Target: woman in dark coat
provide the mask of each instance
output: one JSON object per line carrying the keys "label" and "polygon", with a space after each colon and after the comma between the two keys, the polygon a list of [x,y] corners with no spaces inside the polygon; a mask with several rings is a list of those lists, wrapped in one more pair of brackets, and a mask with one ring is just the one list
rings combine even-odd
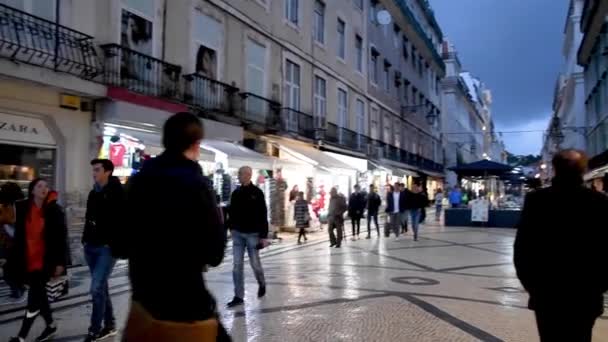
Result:
{"label": "woman in dark coat", "polygon": [[309,227],[309,223],[310,219],[308,203],[304,198],[304,192],[299,192],[295,203],[294,210],[294,219],[296,222],[296,228],[299,228],[298,243],[299,245],[301,242],[301,238],[304,237],[304,240],[307,241],[307,238],[305,233],[305,229]]}
{"label": "woman in dark coat", "polygon": [[49,190],[48,183],[42,179],[36,179],[29,184],[27,200],[16,203],[15,243],[10,261],[13,265],[15,272],[29,287],[27,309],[18,336],[11,339],[11,342],[16,342],[25,340],[36,318],[40,314],[46,322],[46,328],[36,341],[45,341],[51,338],[56,332],[57,328],[53,318],[46,290],[46,283],[53,278],[65,275],[65,268],[68,263],[69,257],[67,242],[67,229],[64,212],[57,202],[57,193]]}

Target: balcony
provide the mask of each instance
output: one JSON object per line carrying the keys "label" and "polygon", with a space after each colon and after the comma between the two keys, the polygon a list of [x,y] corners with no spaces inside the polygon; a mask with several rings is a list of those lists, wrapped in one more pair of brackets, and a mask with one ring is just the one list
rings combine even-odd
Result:
{"label": "balcony", "polygon": [[306,138],[311,139],[315,139],[315,127],[313,123],[313,116],[309,114],[290,108],[282,108],[281,111],[281,128],[283,132],[293,133]]}
{"label": "balcony", "polygon": [[242,111],[241,118],[247,123],[260,125],[267,129],[276,130],[280,128],[280,120],[281,104],[277,102],[260,96],[255,94],[246,92],[247,93],[240,93],[242,104]]}
{"label": "balcony", "polygon": [[361,152],[367,152],[367,147],[369,143],[369,138],[363,135],[356,132],[336,125],[337,124],[329,123],[328,122],[326,131],[323,139],[328,142],[356,151]]}
{"label": "balcony", "polygon": [[84,79],[93,79],[101,73],[101,66],[93,44],[93,37],[39,17],[34,16],[25,12],[0,4],[0,57],[9,59],[17,62],[39,66],[55,71],[68,73]]}
{"label": "balcony", "polygon": [[235,97],[239,89],[230,85],[209,78],[199,74],[183,75],[184,83],[184,102],[200,109],[206,112],[222,113],[231,116],[235,116]]}
{"label": "balcony", "polygon": [[104,83],[113,86],[125,88],[131,91],[145,95],[175,100],[179,99],[179,84],[181,71],[180,67],[116,44],[108,44],[100,46],[104,50],[105,62]]}

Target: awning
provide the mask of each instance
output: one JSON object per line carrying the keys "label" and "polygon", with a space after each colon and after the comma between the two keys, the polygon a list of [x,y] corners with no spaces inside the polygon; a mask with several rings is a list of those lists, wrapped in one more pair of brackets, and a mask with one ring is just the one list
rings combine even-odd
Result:
{"label": "awning", "polygon": [[215,153],[217,161],[219,153],[219,159],[227,158],[228,168],[239,168],[243,166],[248,166],[255,169],[272,169],[274,161],[271,157],[266,156],[256,152],[241,145],[230,142],[215,140],[205,140],[201,143],[201,147],[205,150]]}
{"label": "awning", "polygon": [[393,173],[394,175],[402,177],[407,176],[417,178],[421,176],[417,173],[413,171],[400,168],[393,168]]}
{"label": "awning", "polygon": [[291,157],[305,162],[330,172],[333,170],[355,171],[355,168],[339,160],[334,158],[319,150],[311,146],[301,143],[288,141],[284,139],[274,138],[267,140],[277,146],[280,150]]}
{"label": "awning", "polygon": [[584,179],[585,181],[589,181],[597,178],[601,178],[605,176],[606,173],[608,173],[608,165],[595,169],[588,172],[584,175]]}

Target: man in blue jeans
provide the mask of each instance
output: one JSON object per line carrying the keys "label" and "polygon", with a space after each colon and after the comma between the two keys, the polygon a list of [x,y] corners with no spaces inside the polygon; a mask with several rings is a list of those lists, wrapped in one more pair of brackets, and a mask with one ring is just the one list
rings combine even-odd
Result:
{"label": "man in blue jeans", "polygon": [[235,296],[226,306],[233,307],[243,304],[245,291],[244,284],[244,254],[247,249],[249,260],[259,286],[258,291],[258,299],[266,294],[266,285],[262,266],[259,255],[259,249],[263,248],[268,244],[267,240],[268,230],[267,209],[263,192],[251,182],[252,174],[252,169],[246,166],[239,169],[239,180],[241,185],[232,193],[228,217],[228,225],[232,231],[233,249],[233,279],[235,290]]}
{"label": "man in blue jeans", "polygon": [[92,315],[88,334],[84,342],[97,341],[117,334],[111,299],[108,286],[108,281],[116,261],[111,246],[119,233],[118,228],[123,219],[121,213],[124,208],[124,202],[125,198],[122,186],[118,179],[112,175],[115,165],[108,159],[95,159],[91,163],[95,186],[88,196],[83,239],[85,258],[91,273],[91,284],[90,291],[92,298]]}

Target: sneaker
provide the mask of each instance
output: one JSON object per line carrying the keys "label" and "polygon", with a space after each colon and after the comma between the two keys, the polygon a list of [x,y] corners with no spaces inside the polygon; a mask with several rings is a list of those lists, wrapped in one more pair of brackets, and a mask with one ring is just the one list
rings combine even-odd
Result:
{"label": "sneaker", "polygon": [[227,307],[230,308],[231,308],[242,305],[244,304],[244,300],[240,298],[236,297],[234,297],[233,300],[228,303],[227,302]]}
{"label": "sneaker", "polygon": [[334,247],[337,248],[341,248],[341,245],[338,244]]}
{"label": "sneaker", "polygon": [[25,342],[25,340],[21,338],[17,337],[13,337],[8,341],[11,342]]}
{"label": "sneaker", "polygon": [[34,340],[37,342],[48,341],[52,339],[55,335],[57,331],[57,327],[55,326],[47,326],[40,336]]}
{"label": "sneaker", "polygon": [[337,245],[335,243],[331,243],[329,247],[331,247],[329,248],[333,247]]}
{"label": "sneaker", "polygon": [[94,333],[90,332],[89,332],[86,337],[84,341],[85,342],[93,342],[98,341],[100,340],[99,336],[101,335],[97,334]]}
{"label": "sneaker", "polygon": [[100,332],[98,336],[98,340],[100,340],[117,335],[118,330],[114,327],[104,327]]}
{"label": "sneaker", "polygon": [[258,294],[258,298],[261,298],[265,296],[266,292],[266,287],[265,285],[261,285],[260,287],[259,285]]}
{"label": "sneaker", "polygon": [[371,236],[369,235],[365,238],[367,239],[371,239]]}

